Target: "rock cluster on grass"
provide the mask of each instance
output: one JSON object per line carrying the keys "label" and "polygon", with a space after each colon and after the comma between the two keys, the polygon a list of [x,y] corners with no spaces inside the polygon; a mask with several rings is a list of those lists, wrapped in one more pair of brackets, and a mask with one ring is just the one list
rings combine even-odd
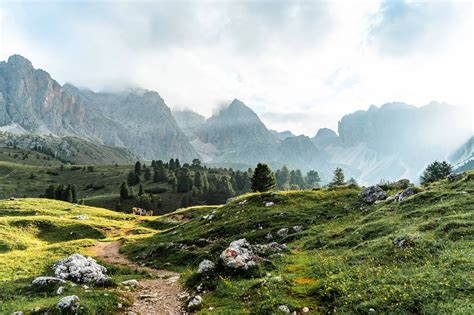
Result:
{"label": "rock cluster on grass", "polygon": [[289,229],[287,228],[282,228],[275,233],[280,237],[284,237],[288,235]]}
{"label": "rock cluster on grass", "polygon": [[202,260],[198,267],[197,273],[201,274],[208,273],[215,269],[215,265],[212,261],[208,260]]}
{"label": "rock cluster on grass", "polygon": [[250,243],[245,239],[240,239],[230,243],[229,247],[224,250],[221,254],[220,257],[223,262],[225,267],[236,269],[240,269],[247,270],[252,267],[256,266],[256,261],[258,258],[253,252]]}
{"label": "rock cluster on grass", "polygon": [[448,175],[447,178],[449,182],[453,182],[458,180],[462,178],[464,174],[465,173],[452,173]]}
{"label": "rock cluster on grass", "polygon": [[245,239],[240,239],[230,243],[229,247],[223,251],[220,257],[225,267],[233,269],[247,270],[252,267],[254,267],[258,261],[262,260],[262,257],[271,257],[282,252],[288,250],[286,244],[280,244],[276,242],[272,242],[268,244],[260,244],[252,245]]}
{"label": "rock cluster on grass", "polygon": [[284,305],[280,305],[278,308],[278,310],[282,313],[286,314],[290,314],[290,310],[288,306]]}
{"label": "rock cluster on grass", "polygon": [[61,312],[68,312],[68,313],[77,311],[79,309],[80,305],[80,301],[79,297],[75,295],[70,295],[72,296],[67,296],[60,299],[56,306]]}
{"label": "rock cluster on grass", "polygon": [[99,264],[91,257],[85,257],[79,254],[74,254],[55,263],[53,267],[54,272],[57,277],[64,280],[69,280],[80,283],[91,283],[101,285],[108,283],[111,279],[106,275],[107,269]]}
{"label": "rock cluster on grass", "polygon": [[409,187],[407,188],[401,192],[397,193],[394,197],[394,201],[400,202],[413,195],[417,193],[416,192],[415,188],[411,187]]}
{"label": "rock cluster on grass", "polygon": [[374,186],[367,187],[360,195],[362,200],[366,203],[371,204],[379,200],[385,200],[388,196],[386,192],[381,188],[377,185],[372,185]]}
{"label": "rock cluster on grass", "polygon": [[55,277],[42,276],[36,278],[32,281],[31,285],[33,289],[40,289],[42,290],[55,288],[59,285],[64,283],[66,282],[62,279]]}

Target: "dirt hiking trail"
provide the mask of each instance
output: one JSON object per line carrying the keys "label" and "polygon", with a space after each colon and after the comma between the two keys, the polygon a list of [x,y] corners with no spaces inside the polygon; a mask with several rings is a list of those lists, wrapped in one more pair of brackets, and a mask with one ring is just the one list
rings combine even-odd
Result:
{"label": "dirt hiking trail", "polygon": [[144,271],[153,276],[153,279],[145,279],[137,280],[141,286],[125,293],[133,299],[133,305],[123,314],[132,315],[166,315],[185,314],[182,307],[179,297],[187,295],[179,283],[179,274],[174,272],[162,270],[158,270],[147,267],[138,266],[119,253],[119,250],[122,245],[123,241],[115,241],[111,242],[97,242],[91,253],[93,256],[113,265],[126,266],[140,271]]}

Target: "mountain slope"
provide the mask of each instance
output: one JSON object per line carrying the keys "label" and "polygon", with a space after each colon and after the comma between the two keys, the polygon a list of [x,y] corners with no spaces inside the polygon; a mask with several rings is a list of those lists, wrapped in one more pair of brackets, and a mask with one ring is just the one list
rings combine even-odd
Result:
{"label": "mountain slope", "polygon": [[[364,204],[360,198],[361,189],[353,187],[344,188],[243,195],[229,203],[219,207],[182,209],[157,219],[161,223],[171,225],[170,230],[136,241],[130,239],[126,241],[124,251],[139,262],[157,267],[172,266],[177,270],[186,271],[186,283],[189,289],[202,295],[203,305],[198,313],[206,314],[211,306],[215,313],[232,314],[244,313],[261,314],[276,314],[284,304],[291,312],[327,313],[336,311],[344,314],[377,312],[382,313],[452,313],[461,314],[470,313],[473,308],[474,283],[470,272],[474,267],[474,257],[470,249],[474,244],[474,218],[472,212],[474,201],[474,172],[469,172],[455,182],[444,180],[414,190],[416,194],[400,202],[383,201],[374,205]],[[286,243],[289,249],[256,261],[257,266],[246,271],[224,268],[220,255],[232,242],[243,238],[255,245],[254,250],[265,248],[266,244],[275,248]],[[196,272],[199,263],[206,258],[216,264],[215,270],[202,274]],[[398,190],[394,187],[388,187],[388,193],[393,196]]]}
{"label": "mountain slope", "polygon": [[219,113],[209,118],[199,132],[199,139],[204,143],[210,143],[221,152],[215,158],[212,162],[225,162],[255,164],[262,161],[271,162],[274,160],[279,141],[265,126],[254,112],[239,100],[234,100],[229,106],[220,110]]}
{"label": "mountain slope", "polygon": [[0,126],[17,126],[26,132],[33,134],[52,134],[60,137],[73,136],[101,144],[126,148],[143,159],[160,159],[179,158],[188,162],[198,155],[177,125],[168,107],[156,92],[140,90],[132,90],[119,93],[96,93],[86,90],[80,90],[69,84],[62,86],[50,77],[46,71],[34,69],[28,60],[18,55],[13,55],[5,62],[0,62]]}
{"label": "mountain slope", "polygon": [[449,156],[449,161],[453,164],[456,171],[464,171],[474,169],[474,135],[468,141],[461,146]]}
{"label": "mountain slope", "polygon": [[[355,177],[361,184],[376,183],[382,179],[389,180],[397,180],[403,178],[407,178],[413,181],[417,181],[422,170],[430,163],[435,160],[444,160],[460,145],[460,141],[472,132],[469,112],[464,108],[441,103],[434,102],[419,108],[403,103],[389,103],[380,107],[372,106],[366,111],[358,111],[344,116],[338,124],[338,134],[328,129],[321,129],[312,140],[329,162],[342,168],[347,171],[347,175]],[[456,122],[446,128],[439,128],[449,121]]]}

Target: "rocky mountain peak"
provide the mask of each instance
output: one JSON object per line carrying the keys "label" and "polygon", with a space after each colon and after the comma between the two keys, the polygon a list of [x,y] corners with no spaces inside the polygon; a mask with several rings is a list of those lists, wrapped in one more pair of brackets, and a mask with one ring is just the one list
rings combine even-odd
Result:
{"label": "rocky mountain peak", "polygon": [[33,70],[33,66],[31,62],[26,58],[20,55],[16,54],[9,57],[8,60],[7,64],[10,66],[15,67],[20,67],[29,68],[32,70]]}

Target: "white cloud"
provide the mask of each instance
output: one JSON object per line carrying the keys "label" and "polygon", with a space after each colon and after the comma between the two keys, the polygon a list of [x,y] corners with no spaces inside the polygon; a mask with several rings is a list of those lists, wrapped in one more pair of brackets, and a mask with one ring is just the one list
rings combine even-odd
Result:
{"label": "white cloud", "polygon": [[[19,53],[30,59],[36,66],[44,68],[62,83],[69,82],[98,90],[134,85],[158,91],[170,107],[189,108],[209,116],[214,108],[237,97],[258,112],[270,128],[314,135],[319,127],[337,128],[337,121],[343,114],[392,101],[405,101],[419,106],[435,100],[471,105],[473,99],[469,84],[472,71],[472,12],[448,11],[456,17],[443,19],[445,30],[437,38],[430,35],[427,47],[414,46],[413,37],[393,36],[394,16],[383,31],[376,32],[374,27],[382,25],[381,1],[292,2],[288,1],[266,2],[195,2],[124,3],[52,3],[43,10],[36,8],[25,13],[24,7],[33,4],[3,5],[0,9],[1,43],[0,56],[2,60],[14,53]],[[417,14],[408,12],[411,28],[418,27],[414,17],[421,16],[429,26],[436,22],[444,11],[431,10],[437,14]],[[397,54],[397,43],[402,47],[411,47],[415,53]],[[422,44],[426,43],[426,33],[418,32]],[[407,25],[402,35],[413,31]]]}

